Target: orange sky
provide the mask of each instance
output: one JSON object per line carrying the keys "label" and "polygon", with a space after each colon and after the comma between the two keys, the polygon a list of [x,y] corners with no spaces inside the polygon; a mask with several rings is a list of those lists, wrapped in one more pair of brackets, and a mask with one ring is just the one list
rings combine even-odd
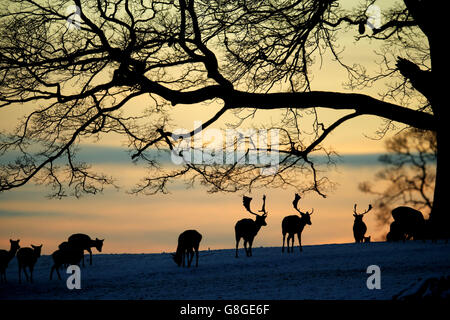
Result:
{"label": "orange sky", "polygon": [[[171,194],[154,196],[137,196],[126,194],[127,187],[131,187],[142,170],[124,165],[109,165],[103,169],[113,171],[124,185],[124,189],[119,191],[110,190],[101,195],[89,196],[79,199],[69,198],[61,200],[49,200],[44,198],[45,193],[30,185],[20,190],[0,194],[0,247],[6,247],[9,238],[21,238],[21,245],[44,244],[43,251],[46,254],[53,252],[59,243],[65,240],[70,234],[82,232],[105,240],[104,252],[110,253],[129,252],[150,252],[175,251],[177,235],[184,230],[194,228],[203,234],[201,249],[233,248],[234,244],[234,225],[239,219],[253,217],[242,207],[242,197],[238,194],[207,194],[203,188],[185,189],[181,186],[173,186]],[[324,199],[314,194],[306,195],[300,202],[299,207],[305,210],[315,209],[312,219],[312,226],[306,226],[303,235],[304,244],[315,244],[352,242],[353,205],[356,201],[362,211],[370,202],[370,198],[357,189],[359,181],[372,178],[376,166],[343,166],[329,175],[339,186]],[[295,191],[289,189],[265,190],[258,190],[249,196],[254,198],[252,205],[259,210],[263,191],[267,196],[266,208],[269,213],[267,220],[268,226],[263,228],[255,241],[255,246],[281,246],[281,220],[285,215],[295,214],[292,204]],[[378,229],[373,214],[369,214],[364,218],[368,228],[367,234],[378,240],[387,231]]]}
{"label": "orange sky", "polygon": [[[200,249],[230,248],[234,246],[233,224],[239,219],[249,217],[242,206],[241,194],[207,194],[203,188],[187,189],[177,186],[171,194],[149,197],[128,195],[124,192],[145,173],[133,166],[130,161],[129,165],[103,167],[116,175],[124,189],[117,191],[109,190],[103,195],[78,199],[48,200],[44,197],[46,193],[31,184],[20,189],[0,194],[0,248],[8,247],[8,238],[20,238],[23,245],[44,243],[43,254],[49,254],[72,233],[83,232],[95,237],[105,238],[104,251],[109,253],[126,252],[150,252],[175,251],[177,234],[188,228],[198,229],[204,236]],[[330,174],[339,185],[333,194],[326,199],[313,195],[307,195],[300,206],[315,208],[311,226],[306,226],[303,234],[304,244],[315,244],[353,241],[352,230],[352,206],[356,201],[361,208],[367,206],[371,199],[357,190],[359,181],[371,180],[376,170],[375,166],[356,167],[339,166],[338,171]],[[326,145],[343,154],[379,153],[384,151],[384,141],[369,139],[382,124],[382,120],[376,117],[364,116],[345,122],[325,141]],[[255,246],[281,246],[281,219],[286,215],[295,213],[291,206],[294,195],[294,190],[260,190],[253,195],[259,206],[263,191],[267,194],[268,226],[263,228],[255,241]],[[347,80],[345,71],[325,55],[321,69],[317,63],[312,69],[313,80],[312,90],[345,91],[341,84]],[[354,32],[344,35],[341,43],[346,49],[343,56],[346,62],[364,62],[370,71],[374,69],[376,43],[362,42],[354,44],[353,38],[357,31],[355,27]],[[178,106],[174,108],[173,117],[176,128],[192,129],[194,121],[205,121],[218,110],[215,106]],[[10,130],[14,125],[16,119],[29,109],[30,105],[1,108],[0,113],[0,130]],[[373,215],[369,214],[365,219],[371,238],[380,238],[386,230],[377,230]],[[99,142],[105,146],[123,146],[125,139],[112,135],[107,135]],[[336,111],[319,110],[323,121],[330,122],[336,119]],[[140,100],[127,105],[130,112],[142,109],[144,101]],[[277,111],[258,112],[259,120],[270,119]],[[380,87],[373,87],[362,91],[376,97]],[[227,114],[216,126],[220,126],[232,118]],[[10,212],[21,212],[15,215],[4,214]]]}

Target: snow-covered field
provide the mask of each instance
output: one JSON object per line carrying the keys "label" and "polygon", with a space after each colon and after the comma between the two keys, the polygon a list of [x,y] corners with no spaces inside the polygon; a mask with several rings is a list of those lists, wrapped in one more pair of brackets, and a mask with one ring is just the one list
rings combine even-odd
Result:
{"label": "snow-covered field", "polygon": [[[0,299],[166,299],[170,300],[181,299],[193,300],[212,299],[296,299],[390,299],[404,289],[429,277],[450,276],[450,245],[440,242],[436,244],[411,241],[406,243],[389,243],[339,244],[304,246],[301,254],[296,246],[293,254],[281,253],[281,247],[261,248],[256,246],[253,250],[253,257],[247,258],[240,248],[240,257],[236,260],[233,249],[200,251],[199,268],[177,268],[169,253],[155,254],[97,254],[93,256],[93,265],[81,268],[81,289],[68,290],[66,286],[66,279],[69,275],[61,269],[62,280],[58,280],[55,273],[53,281],[48,280],[52,261],[50,256],[42,256],[36,264],[33,283],[18,283],[17,261],[13,258],[7,270],[7,284],[0,284]],[[369,265],[378,265],[381,270],[381,289],[368,290],[366,283],[369,276],[366,272]]]}

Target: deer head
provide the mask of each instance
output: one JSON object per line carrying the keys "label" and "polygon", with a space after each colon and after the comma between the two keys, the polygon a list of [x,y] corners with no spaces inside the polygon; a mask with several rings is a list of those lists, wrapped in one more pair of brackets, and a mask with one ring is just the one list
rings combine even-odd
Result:
{"label": "deer head", "polygon": [[177,255],[178,254],[173,254],[173,253],[171,254],[174,262],[179,266],[181,266],[182,262],[182,258],[181,254]]}
{"label": "deer head", "polygon": [[266,197],[264,194],[263,198],[263,202],[262,209],[258,211],[263,213],[260,215],[256,213],[253,212],[250,207],[250,204],[252,200],[252,198],[244,196],[243,197],[243,204],[247,211],[252,214],[256,216],[256,218],[255,222],[261,225],[261,226],[265,226],[268,224],[265,222],[266,216],[267,218],[268,213],[265,209],[265,203]]}
{"label": "deer head", "polygon": [[102,252],[103,243],[104,239],[101,239],[101,240],[97,238],[94,240],[95,244],[95,248],[100,252]]}
{"label": "deer head", "polygon": [[298,203],[301,198],[301,196],[300,195],[296,193],[295,195],[295,199],[293,201],[293,205],[296,210],[300,213],[301,217],[305,222],[305,224],[311,225],[312,224],[310,218],[314,211],[314,209],[313,207],[310,213],[309,211],[303,212],[298,209]]}
{"label": "deer head", "polygon": [[42,244],[38,246],[32,245],[31,243],[31,247],[33,248],[35,256],[38,257],[42,256],[41,255],[41,250],[43,245]]}
{"label": "deer head", "polygon": [[358,214],[356,210],[357,206],[357,204],[355,204],[354,207],[353,212],[354,212],[353,216],[355,217],[355,221],[362,221],[363,216],[367,213],[372,209],[372,205],[370,203],[367,210],[362,213]]}
{"label": "deer head", "polygon": [[20,247],[19,242],[21,241],[19,240],[14,240],[10,239],[11,249],[11,251],[16,252]]}

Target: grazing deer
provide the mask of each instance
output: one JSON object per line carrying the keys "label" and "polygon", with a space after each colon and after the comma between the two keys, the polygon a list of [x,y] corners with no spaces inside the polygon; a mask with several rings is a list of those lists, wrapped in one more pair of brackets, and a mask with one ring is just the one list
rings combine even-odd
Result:
{"label": "grazing deer", "polygon": [[[17,255],[18,265],[19,283],[21,283],[21,270],[25,275],[27,281],[33,283],[33,272],[34,266],[38,259],[41,255],[42,244],[38,246],[31,245],[32,248],[26,247],[18,249]],[[26,271],[26,267],[28,267],[30,271],[30,278]]]}
{"label": "grazing deer", "polygon": [[69,243],[68,241],[65,241],[63,242],[58,245],[58,247],[61,251],[62,250],[66,248],[68,248],[66,247],[70,244]]}
{"label": "grazing deer", "polygon": [[367,213],[372,209],[372,205],[370,203],[367,210],[360,214],[358,214],[356,210],[357,206],[355,203],[353,211],[354,213],[353,215],[355,219],[354,221],[353,230],[355,241],[357,243],[363,242],[365,237],[364,236],[367,230],[367,226],[366,225],[363,221],[363,216]]}
{"label": "grazing deer", "polygon": [[[247,257],[252,256],[252,245],[254,238],[257,234],[261,227],[267,225],[265,220],[268,213],[265,209],[265,203],[266,197],[264,194],[262,209],[258,211],[263,213],[261,216],[251,211],[250,206],[251,198],[243,196],[243,204],[247,211],[256,216],[255,220],[250,219],[248,218],[240,220],[236,223],[235,228],[236,249],[236,253],[235,257],[238,258],[238,248],[241,237],[244,239],[244,246],[246,253]],[[248,248],[246,247],[248,243]]]}
{"label": "grazing deer", "polygon": [[19,244],[20,240],[11,240],[10,238],[10,249],[9,251],[5,250],[0,250],[0,282],[6,282],[6,267],[7,269],[9,263],[14,257],[20,246]]}
{"label": "grazing deer", "polygon": [[54,263],[51,269],[50,276],[50,281],[52,278],[53,272],[55,269],[59,279],[61,279],[60,275],[59,270],[61,266],[72,265],[79,265],[84,255],[84,249],[75,245],[69,243],[61,249],[56,250],[52,255],[52,260],[53,258]]}
{"label": "grazing deer", "polygon": [[399,222],[393,221],[390,225],[390,230],[387,234],[386,237],[386,241],[390,242],[397,241],[405,241],[405,235],[400,226]]}
{"label": "grazing deer", "polygon": [[[95,240],[91,240],[91,239],[88,235],[82,234],[73,234],[67,239],[70,244],[88,251],[90,255],[90,265],[92,265],[92,253],[91,248],[94,247],[101,253],[102,249],[104,239],[101,240],[97,238]],[[84,254],[83,256],[83,267],[84,265]]]}
{"label": "grazing deer", "polygon": [[[294,238],[295,234],[297,234],[299,243],[299,248],[300,252],[302,251],[301,234],[306,224],[307,225],[311,225],[310,214],[311,216],[314,210],[313,208],[311,212],[303,212],[298,209],[298,203],[301,198],[296,192],[293,202],[293,206],[300,214],[300,216],[296,215],[292,215],[284,217],[282,221],[282,229],[283,239],[282,252],[284,252],[285,241],[286,233],[288,234],[287,243],[287,252],[293,252]],[[291,249],[290,251],[289,247],[290,240],[292,240]]]}
{"label": "grazing deer", "polygon": [[172,253],[173,259],[178,266],[185,266],[185,260],[186,254],[188,259],[188,267],[190,267],[194,254],[194,249],[196,256],[196,267],[198,267],[198,259],[199,255],[198,251],[200,242],[202,238],[201,234],[195,230],[187,230],[179,235],[178,240],[178,244],[177,249],[175,254]]}
{"label": "grazing deer", "polygon": [[424,218],[421,212],[412,208],[404,206],[400,206],[392,210],[392,216],[394,220],[398,226],[398,232],[402,238],[408,240],[412,238],[415,240],[420,239],[425,240],[426,234],[426,223]]}

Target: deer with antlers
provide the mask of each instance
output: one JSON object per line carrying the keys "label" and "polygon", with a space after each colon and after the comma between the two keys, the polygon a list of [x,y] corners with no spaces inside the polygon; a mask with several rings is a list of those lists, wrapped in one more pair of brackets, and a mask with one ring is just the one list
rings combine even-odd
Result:
{"label": "deer with antlers", "polygon": [[367,227],[365,223],[363,221],[363,216],[367,213],[372,209],[372,205],[370,203],[367,210],[362,213],[358,214],[356,210],[357,206],[355,203],[353,211],[354,213],[353,215],[355,219],[354,222],[353,228],[353,232],[356,244],[364,241],[366,230],[367,232]]}
{"label": "deer with antlers", "polygon": [[[298,203],[301,198],[299,194],[295,194],[295,197],[293,201],[293,206],[301,216],[295,215],[286,216],[282,221],[282,229],[283,239],[282,252],[284,252],[286,234],[288,234],[287,241],[287,252],[293,252],[294,240],[295,234],[297,234],[299,243],[299,248],[300,252],[302,251],[301,234],[306,224],[307,225],[312,225],[310,217],[314,211],[314,209],[311,210],[311,212],[303,212],[298,209]],[[288,247],[291,240],[291,248]]]}
{"label": "deer with antlers", "polygon": [[266,197],[264,194],[262,209],[258,211],[263,213],[260,215],[253,212],[250,207],[251,198],[243,196],[243,204],[247,211],[256,216],[256,219],[254,220],[248,218],[240,220],[236,223],[235,227],[236,249],[236,259],[238,256],[238,248],[241,237],[244,239],[244,246],[246,253],[247,257],[252,256],[252,244],[254,239],[261,227],[267,225],[265,220],[268,213],[265,209],[265,203]]}

